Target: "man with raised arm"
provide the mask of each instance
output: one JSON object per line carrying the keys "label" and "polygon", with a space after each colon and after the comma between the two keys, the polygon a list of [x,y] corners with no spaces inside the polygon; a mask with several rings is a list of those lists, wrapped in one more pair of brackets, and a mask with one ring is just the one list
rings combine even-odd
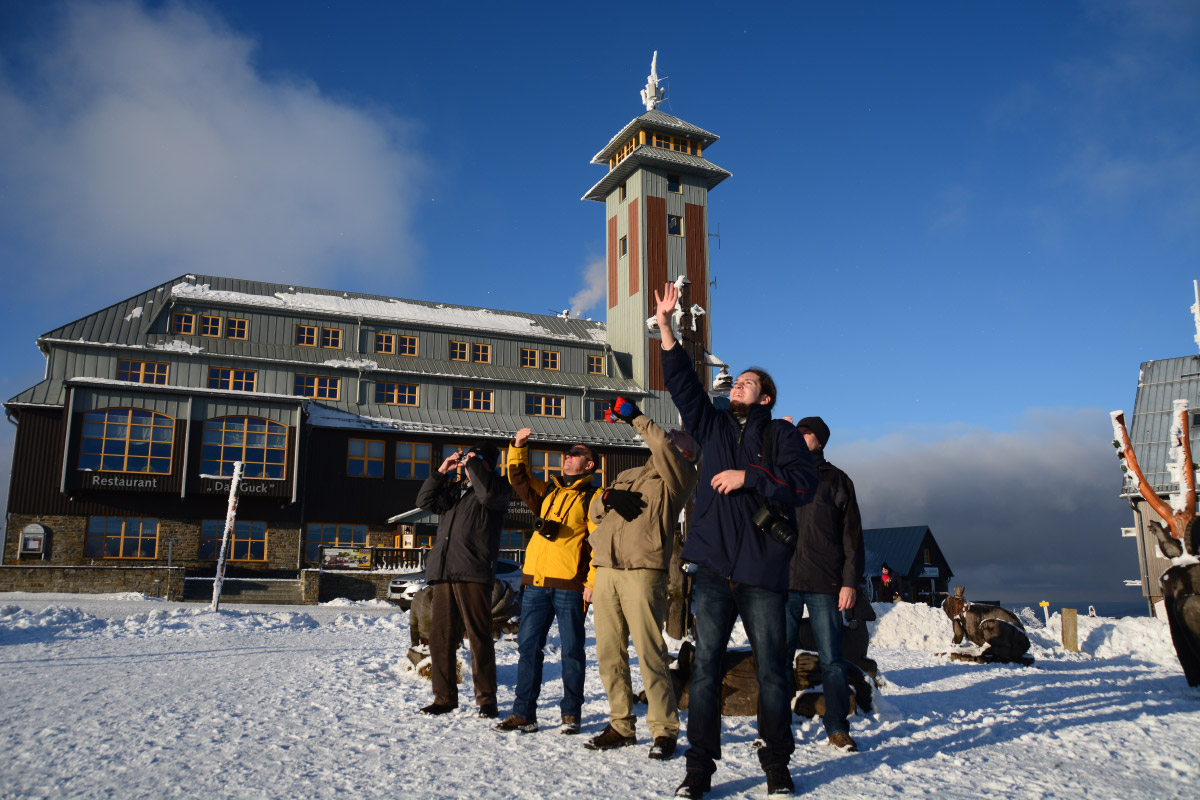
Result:
{"label": "man with raised arm", "polygon": [[591,586],[599,673],[609,699],[610,721],[604,730],[584,745],[591,750],[607,750],[636,744],[634,705],[628,649],[631,634],[637,654],[648,706],[646,721],[652,736],[649,758],[667,760],[675,754],[679,727],[678,708],[662,632],[667,612],[668,571],[680,512],[697,487],[696,444],[684,431],[664,431],[631,401],[617,397],[611,412],[612,418],[633,426],[652,453],[645,465],[622,471],[591,503],[591,517],[596,529],[589,536],[592,552]]}
{"label": "man with raised arm", "polygon": [[[465,627],[471,651],[473,682],[479,717],[497,717],[497,680],[492,629],[491,598],[499,547],[499,535],[512,491],[508,482],[495,471],[500,451],[488,442],[464,453],[459,450],[446,458],[435,474],[424,480],[415,503],[424,510],[440,514],[436,541],[427,559],[426,578],[432,589],[432,622],[429,640],[434,701],[420,712],[435,715],[451,712],[458,706],[456,655],[460,642],[459,623]],[[449,475],[462,469],[466,477],[451,481]]]}
{"label": "man with raised arm", "polygon": [[518,673],[512,714],[495,727],[501,731],[529,733],[537,730],[537,702],[541,686],[545,644],[551,624],[557,620],[560,639],[563,692],[560,732],[568,735],[580,732],[585,674],[584,637],[584,588],[590,564],[590,549],[585,538],[589,530],[588,509],[594,490],[591,483],[600,459],[590,445],[575,444],[562,455],[562,473],[544,480],[532,473],[528,445],[531,429],[519,429],[508,451],[508,474],[514,491],[538,517],[537,529],[526,550],[522,582],[524,586],[518,640]]}
{"label": "man with raised arm", "polygon": [[793,795],[795,790],[788,766],[794,747],[789,703],[794,689],[793,671],[787,662],[786,619],[788,572],[796,536],[794,508],[808,502],[819,480],[804,439],[790,423],[770,421],[776,397],[775,383],[764,370],[751,367],[739,375],[732,387],[728,410],[715,409],[690,358],[677,343],[671,327],[680,292],[674,284],[667,284],[661,296],[655,291],[657,324],[662,338],[662,362],[666,385],[687,429],[700,446],[702,467],[693,520],[683,552],[684,560],[699,567],[692,582],[696,646],[689,689],[687,770],[675,796],[697,799],[710,790],[716,760],[720,758],[722,661],[736,617],[741,617],[755,657],[759,687],[758,734],[763,743],[758,752],[770,796]]}

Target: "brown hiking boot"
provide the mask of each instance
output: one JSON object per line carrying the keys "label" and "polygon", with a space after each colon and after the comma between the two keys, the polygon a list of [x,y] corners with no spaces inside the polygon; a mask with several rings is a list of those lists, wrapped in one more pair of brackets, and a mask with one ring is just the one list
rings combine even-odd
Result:
{"label": "brown hiking boot", "polygon": [[657,760],[668,760],[672,758],[675,753],[677,745],[676,738],[664,735],[655,738],[648,754],[649,758]]}
{"label": "brown hiking boot", "polygon": [[494,727],[495,730],[503,732],[517,732],[526,733],[535,732],[539,729],[536,721],[526,720],[515,715],[511,715]]}
{"label": "brown hiking boot", "polygon": [[578,734],[581,730],[581,724],[579,716],[569,715],[563,715],[561,720],[560,733],[567,735],[571,735]]}
{"label": "brown hiking boot", "polygon": [[834,747],[845,752],[857,752],[858,748],[857,744],[849,734],[844,732],[837,732],[839,733],[830,734],[828,738],[829,744]]}
{"label": "brown hiking boot", "polygon": [[591,750],[607,750],[636,744],[636,736],[624,736],[609,724],[602,732],[585,743],[584,748]]}

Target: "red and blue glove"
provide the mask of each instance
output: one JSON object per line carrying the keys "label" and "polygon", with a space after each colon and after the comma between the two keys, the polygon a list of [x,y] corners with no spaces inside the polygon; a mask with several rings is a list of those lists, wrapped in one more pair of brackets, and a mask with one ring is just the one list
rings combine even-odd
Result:
{"label": "red and blue glove", "polygon": [[618,396],[614,401],[611,410],[605,411],[605,418],[609,423],[620,421],[629,423],[635,418],[642,415],[640,409],[631,401]]}

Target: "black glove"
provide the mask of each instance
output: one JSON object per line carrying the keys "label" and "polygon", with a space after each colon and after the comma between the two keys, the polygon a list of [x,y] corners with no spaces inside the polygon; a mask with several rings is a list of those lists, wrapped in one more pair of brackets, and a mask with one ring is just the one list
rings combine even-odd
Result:
{"label": "black glove", "polygon": [[631,401],[618,396],[613,403],[611,411],[606,415],[609,422],[617,421],[630,422],[635,418],[642,415],[640,409]]}
{"label": "black glove", "polygon": [[601,499],[603,507],[607,510],[615,510],[624,520],[630,521],[636,518],[646,506],[641,493],[626,490],[610,489],[604,492]]}

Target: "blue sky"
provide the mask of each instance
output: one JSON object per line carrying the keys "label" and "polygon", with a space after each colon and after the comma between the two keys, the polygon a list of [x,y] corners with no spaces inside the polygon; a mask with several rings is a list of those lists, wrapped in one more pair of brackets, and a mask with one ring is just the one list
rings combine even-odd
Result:
{"label": "blue sky", "polygon": [[[777,376],[780,414],[821,414],[833,431],[827,454],[856,480],[868,526],[930,524],[969,596],[1010,600],[1135,601],[1136,555],[1116,529],[1132,520],[1122,501],[1106,412],[1132,406],[1139,362],[1193,353],[1192,282],[1200,272],[1200,6],[1186,2],[692,4],[628,14],[573,4],[318,2],[113,3],[0,1],[0,255],[6,290],[0,298],[0,391],[6,400],[42,377],[37,335],[185,271],[241,276],[520,311],[575,309],[602,319],[603,207],[578,200],[604,173],[589,158],[642,109],[638,99],[655,49],[667,91],[666,111],[722,136],[704,155],[734,174],[709,196],[712,252],[714,352],[733,365],[762,364]],[[3,427],[0,448],[7,464],[14,429]]]}

